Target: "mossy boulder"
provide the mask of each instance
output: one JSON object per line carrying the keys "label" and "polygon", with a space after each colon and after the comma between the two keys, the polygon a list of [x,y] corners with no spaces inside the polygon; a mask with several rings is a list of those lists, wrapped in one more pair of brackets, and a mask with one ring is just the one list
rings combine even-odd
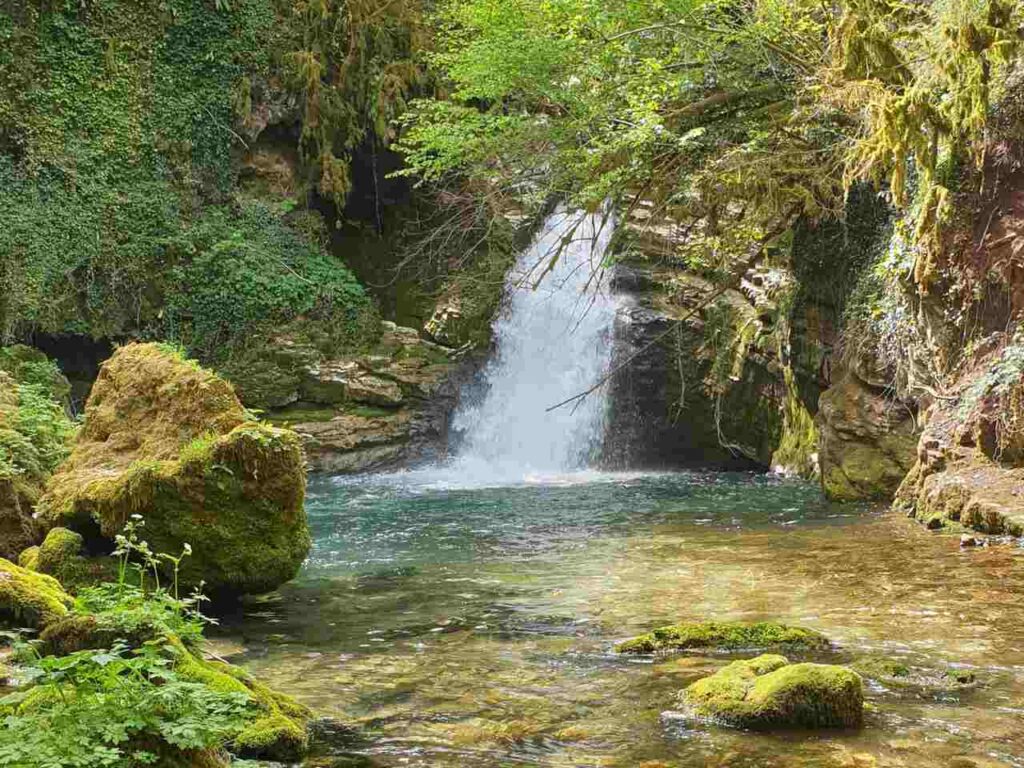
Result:
{"label": "mossy boulder", "polygon": [[73,591],[78,587],[88,585],[104,579],[111,579],[115,577],[116,569],[114,561],[107,557],[89,557],[86,552],[84,538],[78,533],[65,528],[58,527],[50,530],[41,545],[24,550],[19,556],[19,566],[55,577],[68,590]]}
{"label": "mossy boulder", "polygon": [[733,662],[713,675],[693,683],[680,694],[680,702],[689,713],[698,718],[736,727],[761,730],[792,728],[856,728],[861,726],[863,718],[863,684],[859,675],[843,666],[807,663],[792,664],[783,656],[768,654],[753,659]]}
{"label": "mossy boulder", "polygon": [[0,558],[0,625],[41,628],[65,617],[73,603],[73,598],[64,591],[59,583],[52,577],[25,569],[7,560]]}
{"label": "mossy boulder", "polygon": [[46,526],[66,528],[84,535],[87,545],[112,540],[134,513],[145,517],[143,536],[154,551],[178,554],[188,542],[194,554],[183,561],[180,580],[188,586],[204,581],[209,592],[229,594],[266,592],[293,578],[308,551],[310,540],[304,509],[305,476],[304,458],[297,434],[252,421],[228,382],[162,344],[131,344],[121,348],[103,365],[86,406],[84,423],[69,459],[51,479],[37,509]]}
{"label": "mossy boulder", "polygon": [[771,622],[721,622],[710,621],[685,623],[658,628],[651,632],[626,641],[616,646],[616,652],[637,654],[664,651],[694,649],[743,650],[773,648],[783,648],[807,651],[818,651],[830,648],[830,642],[825,636],[813,630]]}

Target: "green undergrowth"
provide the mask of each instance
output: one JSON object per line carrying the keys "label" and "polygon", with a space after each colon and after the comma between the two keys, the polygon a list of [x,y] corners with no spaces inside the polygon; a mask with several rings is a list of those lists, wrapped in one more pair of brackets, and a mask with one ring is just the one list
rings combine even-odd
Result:
{"label": "green undergrowth", "polygon": [[[236,666],[203,658],[203,626],[210,621],[198,611],[205,597],[197,590],[187,597],[180,596],[177,572],[192,551],[188,545],[177,555],[155,551],[141,537],[144,521],[135,519],[118,535],[113,568],[117,575],[107,582],[80,590],[74,601],[60,591],[56,581],[40,574],[28,574],[36,591],[55,591],[60,608],[49,615],[37,640],[16,637],[13,657],[20,686],[0,701],[0,766],[78,766],[151,765],[168,766],[227,765],[229,754],[293,762],[302,758],[307,746],[309,711],[286,696],[267,688]],[[175,578],[161,582],[161,563],[172,562]]]}
{"label": "green undergrowth", "polygon": [[296,144],[303,193],[318,187],[344,204],[352,152],[373,134],[386,141],[389,120],[418,74],[411,53],[418,7],[401,1],[379,9],[297,5],[283,0],[165,0],[22,3],[0,0],[0,340],[41,332],[175,340],[208,363],[222,363],[251,340],[304,318],[328,330],[334,345],[357,344],[375,315],[369,298],[344,264],[327,253],[325,228],[317,213],[296,209],[296,200],[259,201],[239,195],[239,172],[260,124],[261,104],[268,100],[291,104],[281,118],[288,129],[302,129]]}
{"label": "green undergrowth", "polygon": [[649,633],[626,641],[615,646],[618,653],[653,653],[659,651],[697,649],[737,650],[778,647],[810,651],[827,650],[830,646],[828,639],[819,633],[809,629],[770,622],[716,622],[711,621],[679,624],[656,629]]}

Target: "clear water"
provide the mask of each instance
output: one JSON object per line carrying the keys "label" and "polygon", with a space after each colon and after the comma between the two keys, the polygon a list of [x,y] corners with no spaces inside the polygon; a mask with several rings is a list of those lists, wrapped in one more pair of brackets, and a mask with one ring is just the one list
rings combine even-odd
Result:
{"label": "clear water", "polygon": [[453,429],[463,438],[452,475],[478,484],[515,481],[527,474],[562,473],[586,467],[604,432],[605,400],[601,392],[552,411],[553,407],[592,387],[610,367],[612,352],[611,334],[618,302],[599,284],[602,264],[613,226],[599,215],[557,211],[549,217],[536,240],[521,256],[509,276],[510,301],[494,325],[495,351],[484,372],[485,385],[477,400],[469,398],[454,416]]}
{"label": "clear water", "polygon": [[[315,538],[314,550],[299,579],[223,624],[220,651],[322,712],[355,727],[359,737],[335,750],[349,757],[335,765],[487,767],[513,766],[842,767],[1024,766],[1024,552],[1013,545],[961,552],[956,538],[937,536],[902,517],[870,508],[829,505],[812,486],[747,475],[627,475],[571,474],[499,487],[459,483],[442,471],[344,480],[318,479],[311,486],[308,506]],[[870,688],[867,725],[860,733],[758,734],[690,725],[671,716],[674,692],[730,660],[720,655],[631,659],[613,655],[614,642],[668,622],[703,618],[779,620],[814,627],[841,645],[833,661],[876,653],[937,669],[961,664],[976,671],[983,685],[959,696]]]}

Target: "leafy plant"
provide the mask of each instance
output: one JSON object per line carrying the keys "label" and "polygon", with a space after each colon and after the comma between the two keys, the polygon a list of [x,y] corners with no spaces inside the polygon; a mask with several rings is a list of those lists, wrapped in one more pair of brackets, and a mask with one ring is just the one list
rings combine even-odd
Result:
{"label": "leafy plant", "polygon": [[200,683],[183,680],[174,671],[176,647],[158,638],[133,649],[120,642],[108,650],[86,650],[59,657],[34,656],[23,668],[31,680],[31,686],[0,699],[0,711],[7,711],[0,739],[0,766],[48,768],[89,768],[105,766],[157,764],[170,753],[219,748],[245,726],[252,713],[252,700],[242,693],[219,691]]}

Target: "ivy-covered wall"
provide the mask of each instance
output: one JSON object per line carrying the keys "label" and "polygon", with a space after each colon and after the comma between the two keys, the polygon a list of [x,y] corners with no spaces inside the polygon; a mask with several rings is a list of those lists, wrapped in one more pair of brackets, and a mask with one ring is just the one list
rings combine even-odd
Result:
{"label": "ivy-covered wall", "polygon": [[[393,4],[372,18],[342,4],[271,0],[0,0],[0,340],[9,341],[39,333],[172,339],[212,363],[254,334],[311,318],[330,324],[333,342],[356,345],[375,323],[373,303],[338,254],[328,253],[325,221],[306,204],[322,194],[342,203],[350,190],[348,166],[355,147],[368,141],[386,141],[388,121],[416,77],[412,60],[413,15],[403,2]],[[252,195],[238,179],[261,131],[276,120],[294,137],[297,187],[284,194]],[[274,112],[273,100],[289,106]]]}

